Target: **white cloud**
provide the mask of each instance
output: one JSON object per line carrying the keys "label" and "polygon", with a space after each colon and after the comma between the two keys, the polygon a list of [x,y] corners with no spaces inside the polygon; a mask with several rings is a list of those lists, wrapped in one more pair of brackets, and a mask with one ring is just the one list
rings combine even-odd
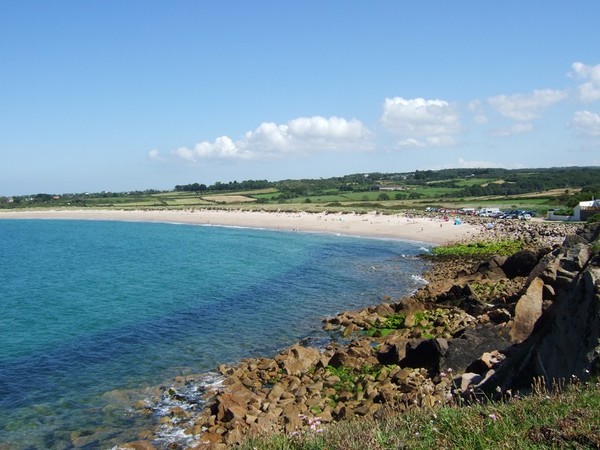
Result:
{"label": "white cloud", "polygon": [[161,159],[160,153],[157,149],[153,149],[148,152],[148,158],[151,160],[156,161],[160,161]]}
{"label": "white cloud", "polygon": [[480,124],[485,124],[488,122],[488,118],[484,115],[480,114],[477,114],[473,119],[475,123]]}
{"label": "white cloud", "polygon": [[461,131],[461,127],[458,114],[448,102],[439,99],[427,100],[422,98],[406,99],[399,97],[385,99],[383,113],[381,119],[382,124],[391,132],[406,138],[398,143],[402,146],[410,145],[420,147],[429,146],[452,145],[456,143],[453,135]]}
{"label": "white cloud", "polygon": [[530,131],[533,129],[533,125],[530,123],[525,123],[519,122],[521,123],[516,123],[508,127],[502,128],[498,128],[490,131],[489,134],[490,136],[499,137],[505,137]]}
{"label": "white cloud", "polygon": [[481,100],[477,99],[466,104],[466,109],[470,112],[474,114],[473,119],[475,123],[480,125],[488,123],[488,117],[484,113],[482,104]]}
{"label": "white cloud", "polygon": [[247,132],[244,138],[244,145],[264,154],[274,154],[308,152],[322,150],[354,150],[373,149],[370,142],[371,132],[358,120],[348,120],[336,117],[325,118],[318,116],[307,118],[296,118],[283,125],[277,125],[273,123],[263,123],[253,131]]}
{"label": "white cloud", "polygon": [[329,118],[316,116],[312,117],[293,119],[285,124],[265,123],[260,124],[255,130],[247,132],[242,139],[235,141],[225,135],[218,138],[213,142],[204,141],[197,144],[192,148],[181,147],[171,152],[174,157],[189,162],[197,162],[201,160],[241,160],[260,159],[288,155],[304,154],[317,151],[352,151],[371,150],[373,146],[371,139],[371,132],[359,121],[354,119],[348,120],[334,116]]}
{"label": "white cloud", "polygon": [[409,138],[407,139],[396,142],[399,147],[415,147],[422,148],[427,146],[428,145],[424,142],[413,138]]}
{"label": "white cloud", "polygon": [[187,162],[196,162],[203,159],[253,159],[252,153],[245,150],[234,143],[228,136],[220,136],[213,142],[204,141],[196,144],[192,149],[185,147],[181,147],[176,149],[171,152],[172,155]]}
{"label": "white cloud", "polygon": [[480,112],[481,110],[481,101],[478,99],[477,99],[470,102],[466,105],[467,109],[472,112]]}
{"label": "white cloud", "polygon": [[502,167],[502,164],[489,161],[478,160],[474,160],[468,161],[462,158],[459,158],[457,165],[458,168],[495,168]]}
{"label": "white cloud", "polygon": [[567,97],[566,91],[547,89],[542,90],[535,90],[529,94],[500,95],[488,98],[488,103],[493,107],[499,111],[499,113],[505,117],[518,121],[528,121],[533,120],[539,117],[543,110],[561,101]]}
{"label": "white cloud", "polygon": [[570,124],[570,125],[577,130],[580,135],[587,136],[600,136],[600,115],[589,111],[576,111]]}
{"label": "white cloud", "polygon": [[584,83],[578,86],[579,95],[582,102],[591,102],[600,99],[600,64],[593,66],[584,64],[580,62],[576,62],[571,65],[578,79],[586,80]]}
{"label": "white cloud", "polygon": [[454,168],[510,168],[514,169],[519,168],[523,168],[524,166],[520,164],[516,164],[508,165],[500,163],[490,161],[478,160],[466,160],[460,157],[457,162],[454,162],[438,166],[433,166],[428,169],[431,170],[436,170]]}
{"label": "white cloud", "polygon": [[287,125],[278,125],[274,123],[263,123],[253,131],[246,132],[243,143],[248,146],[262,148],[263,152],[268,151],[286,152],[290,146],[290,142]]}

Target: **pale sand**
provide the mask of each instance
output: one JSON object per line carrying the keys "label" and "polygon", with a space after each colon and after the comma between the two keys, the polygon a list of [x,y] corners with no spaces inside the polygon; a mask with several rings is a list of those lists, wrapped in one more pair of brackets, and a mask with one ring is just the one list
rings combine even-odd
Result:
{"label": "pale sand", "polygon": [[402,214],[392,215],[370,214],[343,214],[271,212],[220,210],[95,210],[69,210],[36,210],[0,211],[0,219],[60,219],[134,221],[196,224],[259,228],[285,231],[320,232],[366,237],[389,238],[437,244],[442,244],[472,238],[481,232],[481,227],[469,224],[454,225],[452,221],[446,222],[441,219],[416,217]]}

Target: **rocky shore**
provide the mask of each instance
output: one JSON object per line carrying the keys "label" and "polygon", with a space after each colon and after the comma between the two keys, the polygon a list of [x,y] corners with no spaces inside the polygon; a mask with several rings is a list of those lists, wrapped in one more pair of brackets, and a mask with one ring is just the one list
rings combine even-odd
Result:
{"label": "rocky shore", "polygon": [[[430,283],[409,297],[372,306],[359,311],[349,311],[324,320],[323,327],[331,332],[332,341],[320,349],[302,341],[272,358],[247,359],[234,366],[219,366],[223,383],[189,397],[185,391],[198,384],[194,378],[182,379],[162,391],[162,398],[175,404],[163,414],[155,431],[155,438],[165,428],[180,430],[185,439],[168,448],[227,449],[242,442],[248,434],[279,432],[292,433],[311,426],[363,416],[376,416],[389,408],[399,411],[473,401],[482,396],[502,396],[520,389],[527,390],[535,377],[541,377],[548,383],[574,375],[582,379],[600,368],[600,256],[592,243],[598,241],[600,227],[508,221],[495,223],[480,237],[490,240],[509,238],[522,240],[526,248],[508,257],[493,256],[485,260],[437,260],[425,277]],[[150,449],[162,446],[151,436],[118,448]],[[142,402],[136,405],[140,414],[156,414],[156,404]]]}

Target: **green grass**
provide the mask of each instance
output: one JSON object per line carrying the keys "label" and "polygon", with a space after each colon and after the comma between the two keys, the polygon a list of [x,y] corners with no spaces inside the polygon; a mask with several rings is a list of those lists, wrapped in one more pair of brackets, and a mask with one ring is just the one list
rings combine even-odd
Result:
{"label": "green grass", "polygon": [[467,178],[465,179],[459,179],[455,180],[457,186],[465,187],[476,186],[481,186],[485,184],[490,184],[500,181],[495,178]]}
{"label": "green grass", "polygon": [[445,407],[404,412],[390,410],[376,418],[364,418],[307,429],[294,436],[281,434],[251,438],[238,448],[242,450],[306,450],[423,449],[492,449],[499,448],[522,449],[592,449],[600,447],[600,385],[597,379],[587,383],[572,385],[551,394],[542,389],[528,397],[515,399],[502,403],[493,402],[460,407]]}
{"label": "green grass", "polygon": [[426,187],[420,187],[411,192],[415,192],[419,194],[424,197],[430,198],[434,198],[458,192],[460,190],[456,188],[441,187],[430,186]]}
{"label": "green grass", "polygon": [[[338,211],[372,209],[393,211],[410,208],[422,209],[429,205],[457,209],[464,207],[479,208],[485,206],[506,209],[524,209],[537,211],[542,217],[549,208],[564,208],[555,199],[546,197],[477,197],[457,198],[447,197],[458,190],[454,188],[439,187],[434,183],[427,186],[419,185],[407,185],[404,191],[366,191],[356,192],[327,189],[320,195],[301,195],[291,199],[276,200],[282,193],[272,188],[238,192],[212,191],[197,192],[177,191],[145,193],[135,193],[114,195],[110,194],[77,195],[73,197],[63,196],[59,199],[42,202],[32,202],[26,201],[19,205],[0,204],[2,209],[59,207],[70,208],[84,207],[93,208],[137,208],[141,209],[207,207],[216,202],[204,200],[202,196],[221,196],[244,195],[261,201],[259,208],[269,205],[277,209],[289,206],[290,209],[304,210],[306,204],[311,204],[317,209],[330,209],[329,204],[338,203]],[[462,184],[478,183],[484,179],[458,180]],[[243,203],[230,203],[226,207],[248,207]],[[379,196],[385,193],[390,200],[380,200]]]}
{"label": "green grass", "polygon": [[453,257],[481,257],[497,255],[502,256],[508,256],[522,249],[522,242],[517,240],[501,240],[503,241],[485,242],[477,242],[465,244],[458,244],[436,247],[432,249],[432,254],[436,256]]}

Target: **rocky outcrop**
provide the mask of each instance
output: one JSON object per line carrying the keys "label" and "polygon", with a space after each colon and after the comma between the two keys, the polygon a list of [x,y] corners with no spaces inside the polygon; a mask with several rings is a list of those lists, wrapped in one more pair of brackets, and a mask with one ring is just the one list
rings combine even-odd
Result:
{"label": "rocky outcrop", "polygon": [[[175,408],[164,421],[178,422],[186,435],[198,435],[197,448],[226,448],[241,442],[247,434],[276,431],[290,433],[316,421],[323,423],[376,414],[383,408],[391,407],[397,411],[452,403],[459,396],[468,398],[483,393],[488,397],[507,390],[528,387],[535,377],[541,377],[550,385],[554,379],[576,376],[584,379],[589,373],[600,372],[600,258],[590,245],[600,234],[600,227],[585,230],[552,249],[543,233],[554,239],[558,236],[544,227],[531,227],[525,241],[540,245],[508,257],[492,257],[485,261],[464,260],[437,264],[434,281],[410,297],[340,314],[324,321],[324,328],[350,341],[344,345],[333,342],[321,350],[298,344],[271,358],[247,359],[234,366],[222,366],[218,369],[227,379],[200,415],[191,408]],[[164,395],[178,396],[175,388]]]}
{"label": "rocky outcrop", "polygon": [[544,284],[543,280],[539,278],[535,278],[529,285],[524,293],[516,303],[514,319],[511,332],[511,337],[514,342],[521,342],[529,336],[536,322],[542,314]]}
{"label": "rocky outcrop", "polygon": [[424,406],[430,407],[447,403],[446,395],[450,388],[451,381],[447,376],[431,380],[426,369],[414,368],[390,367],[378,365],[374,350],[369,340],[357,340],[348,348],[332,344],[322,352],[297,345],[283,352],[272,359],[263,358],[246,360],[234,367],[221,366],[220,371],[227,376],[226,383],[205,411],[188,422],[184,433],[201,432],[197,448],[224,448],[241,442],[246,435],[273,431],[291,433],[305,426],[306,418],[323,423],[374,414],[386,405],[400,410]]}
{"label": "rocky outcrop", "polygon": [[520,344],[508,350],[506,359],[478,388],[487,393],[512,389],[529,387],[535,378],[542,378],[549,388],[555,382],[573,377],[585,379],[592,373],[598,373],[600,358],[600,255],[590,255],[589,245],[582,243],[577,243],[561,250],[543,271],[544,275],[534,279],[529,287],[536,285],[537,297],[542,290],[539,286],[547,280],[552,291],[556,293],[551,305],[536,321],[532,331]]}

